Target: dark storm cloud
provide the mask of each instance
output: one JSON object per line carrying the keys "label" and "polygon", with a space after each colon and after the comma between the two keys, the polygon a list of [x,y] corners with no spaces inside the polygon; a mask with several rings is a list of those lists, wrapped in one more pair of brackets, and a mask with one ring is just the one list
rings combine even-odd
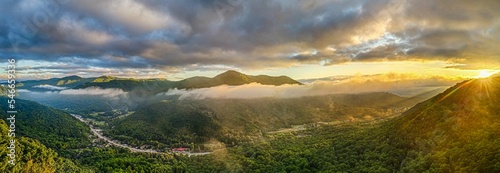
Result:
{"label": "dark storm cloud", "polygon": [[[156,68],[161,69],[199,67],[206,68],[219,65],[243,68],[282,67],[305,63],[320,63],[324,65],[353,61],[399,60],[412,59],[445,60],[460,60],[470,68],[481,62],[488,61],[491,66],[499,65],[500,23],[500,2],[493,0],[472,1],[370,0],[351,1],[347,0],[334,1],[322,0],[307,1],[291,0],[258,0],[254,1],[232,0],[187,0],[183,1],[165,0],[125,0],[121,1],[81,0],[50,0],[46,1],[23,0],[19,1],[3,1],[0,10],[0,56],[52,62],[70,61],[90,67],[115,68]],[[459,68],[465,65],[453,66]]]}

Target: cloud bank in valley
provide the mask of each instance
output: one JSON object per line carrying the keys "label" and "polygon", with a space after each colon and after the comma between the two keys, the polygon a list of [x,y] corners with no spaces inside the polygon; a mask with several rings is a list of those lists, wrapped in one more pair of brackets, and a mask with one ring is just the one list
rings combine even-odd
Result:
{"label": "cloud bank in valley", "polygon": [[101,96],[113,98],[120,97],[128,97],[128,93],[123,91],[124,90],[113,88],[104,89],[93,87],[89,88],[81,89],[72,89],[64,90],[57,92],[58,94],[67,95],[82,95]]}
{"label": "cloud bank in valley", "polygon": [[65,87],[60,87],[49,85],[39,85],[33,87],[37,88],[41,88],[46,89],[53,90],[55,91],[38,92],[25,89],[20,90],[21,92],[28,93],[34,93],[52,95],[81,96],[85,95],[86,96],[96,96],[110,98],[125,98],[129,97],[129,93],[122,90],[123,89],[112,88],[100,89],[102,88],[93,87],[81,89],[68,89]]}
{"label": "cloud bank in valley", "polygon": [[41,85],[32,86],[35,88],[39,88],[53,90],[63,90],[68,88],[66,87],[61,87],[45,84]]}
{"label": "cloud bank in valley", "polygon": [[43,104],[50,105],[56,108],[61,109],[72,111],[81,111],[85,112],[89,111],[104,112],[109,112],[116,109],[121,110],[127,110],[131,108],[134,108],[137,104],[132,101],[129,93],[125,92],[120,89],[111,89],[89,88],[84,89],[67,89],[59,91],[49,91],[43,92],[35,91],[23,90],[23,92],[19,92],[19,98],[29,100],[35,101]]}
{"label": "cloud bank in valley", "polygon": [[429,77],[425,77],[409,74],[399,74],[391,73],[386,74],[363,76],[355,76],[339,81],[336,79],[332,81],[318,81],[303,85],[284,85],[278,86],[264,85],[256,83],[246,84],[248,85],[232,86],[224,85],[215,87],[189,90],[180,89],[174,89],[159,95],[179,95],[179,99],[248,99],[269,97],[280,98],[287,98],[333,94],[350,94],[374,92],[389,92],[398,94],[404,96],[410,96],[434,89],[439,88],[448,87],[464,79],[453,79],[437,76]]}

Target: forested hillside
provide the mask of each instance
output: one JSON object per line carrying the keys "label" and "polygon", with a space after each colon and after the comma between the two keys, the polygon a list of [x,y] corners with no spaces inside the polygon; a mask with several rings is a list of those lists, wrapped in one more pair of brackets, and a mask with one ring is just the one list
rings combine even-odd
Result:
{"label": "forested hillside", "polygon": [[[59,78],[55,78],[44,80],[37,80],[21,81],[18,83],[18,87],[20,88],[32,90],[37,91],[46,91],[47,89],[43,87],[48,85],[63,88],[73,88],[82,84],[90,82],[94,80],[94,78],[82,78],[78,76],[66,76],[68,77]],[[51,90],[53,89],[48,89]]]}
{"label": "forested hillside", "polygon": [[2,96],[4,96],[8,94],[8,88],[4,86],[0,86],[0,96],[4,95]]}
{"label": "forested hillside", "polygon": [[[178,103],[173,103],[161,102],[163,103],[154,104],[138,111],[134,114],[127,117],[123,120],[117,120],[118,122],[109,134],[124,140],[128,143],[138,145],[143,144],[148,141],[157,141],[170,146],[174,144],[193,143],[191,142],[201,143],[212,138],[221,138],[222,136],[220,123],[212,116],[195,108],[188,104]],[[131,138],[131,140],[125,140]]]}
{"label": "forested hillside", "polygon": [[275,86],[286,84],[301,84],[301,83],[290,78],[286,76],[272,77],[273,76],[262,75],[254,76],[243,74],[239,72],[233,70],[229,70],[216,76],[212,78],[204,77],[196,77],[185,79],[180,81],[175,84],[175,88],[182,89],[205,88],[217,86],[222,85],[240,85],[254,83],[259,83],[265,85],[277,85]]}
{"label": "forested hillside", "polygon": [[8,127],[4,120],[0,120],[0,135],[2,136],[0,139],[0,170],[3,172],[9,171],[15,173],[21,172],[46,173],[51,173],[56,172],[60,173],[77,172],[93,172],[92,170],[75,165],[75,163],[69,159],[60,157],[58,155],[54,150],[47,147],[37,140],[17,134],[15,139],[16,141],[15,149],[16,147],[16,153],[15,166],[9,164],[8,161],[11,158],[6,155],[10,151],[6,148],[11,145],[8,137],[7,139]]}
{"label": "forested hillside", "polygon": [[407,112],[401,117],[393,121],[390,126],[395,144],[409,150],[416,151],[407,157],[409,157],[407,164],[414,165],[408,170],[431,170],[437,172],[500,172],[500,105],[498,104],[500,100],[500,77],[495,78],[479,79],[462,82],[429,100],[419,104]]}
{"label": "forested hillside", "polygon": [[[233,144],[239,141],[249,141],[265,133],[286,128],[291,128],[295,125],[309,126],[319,122],[336,124],[340,123],[372,121],[400,114],[404,110],[416,104],[416,100],[411,100],[388,93],[369,93],[367,94],[345,94],[283,99],[272,98],[252,99],[217,99],[195,100],[171,100],[153,104],[140,109],[136,113],[113,122],[113,128],[109,130],[110,135],[137,145],[158,142],[169,145],[182,145],[182,143],[202,143],[214,138],[227,144]],[[397,104],[403,102],[407,104]]]}
{"label": "forested hillside", "polygon": [[245,144],[205,157],[189,158],[192,163],[188,165],[189,172],[233,171],[254,172],[404,172],[500,172],[500,106],[497,104],[500,98],[500,77],[495,78],[471,80],[459,84],[406,112],[403,116],[377,124],[355,124],[344,126],[324,126],[302,131],[278,134],[269,136],[270,140],[254,144]]}
{"label": "forested hillside", "polygon": [[141,93],[156,93],[168,90],[169,88],[173,88],[175,86],[175,82],[163,79],[138,79],[116,78],[107,76],[105,77],[100,77],[90,82],[79,85],[73,88],[80,89],[92,87],[105,88],[116,88],[121,89],[124,91],[133,91]]}
{"label": "forested hillside", "polygon": [[[76,148],[88,145],[91,140],[87,137],[90,133],[90,129],[84,124],[65,112],[36,103],[37,102],[16,99],[15,106],[15,110],[17,110],[16,119],[16,126],[19,130],[18,135],[32,138],[38,140],[45,145],[51,148],[56,149]],[[10,115],[6,114],[8,104],[0,104],[0,118],[5,120]],[[7,97],[0,97],[0,102],[7,103]]]}

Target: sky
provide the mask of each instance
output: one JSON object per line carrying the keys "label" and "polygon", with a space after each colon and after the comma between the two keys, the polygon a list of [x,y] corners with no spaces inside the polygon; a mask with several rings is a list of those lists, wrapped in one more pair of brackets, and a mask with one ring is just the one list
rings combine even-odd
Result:
{"label": "sky", "polygon": [[[451,79],[476,77],[480,75],[499,73],[500,66],[500,1],[496,0],[328,0],[255,0],[251,1],[237,0],[122,0],[118,1],[90,0],[1,0],[0,9],[0,66],[7,67],[7,59],[16,59],[18,77],[22,79],[41,79],[74,75],[89,77],[105,75],[142,78],[166,78],[170,80],[178,80],[194,76],[213,76],[226,70],[233,69],[249,74],[286,75],[299,80],[327,79],[336,76],[346,76],[388,74],[418,75],[422,78],[446,77]],[[0,68],[0,79],[7,79],[5,68]]]}

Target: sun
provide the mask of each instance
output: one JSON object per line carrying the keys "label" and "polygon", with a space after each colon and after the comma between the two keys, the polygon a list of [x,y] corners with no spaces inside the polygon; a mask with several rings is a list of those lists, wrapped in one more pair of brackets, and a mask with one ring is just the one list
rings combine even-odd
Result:
{"label": "sun", "polygon": [[480,78],[487,78],[491,76],[496,73],[495,71],[481,70],[479,74],[478,75],[473,78],[475,78],[479,79]]}

